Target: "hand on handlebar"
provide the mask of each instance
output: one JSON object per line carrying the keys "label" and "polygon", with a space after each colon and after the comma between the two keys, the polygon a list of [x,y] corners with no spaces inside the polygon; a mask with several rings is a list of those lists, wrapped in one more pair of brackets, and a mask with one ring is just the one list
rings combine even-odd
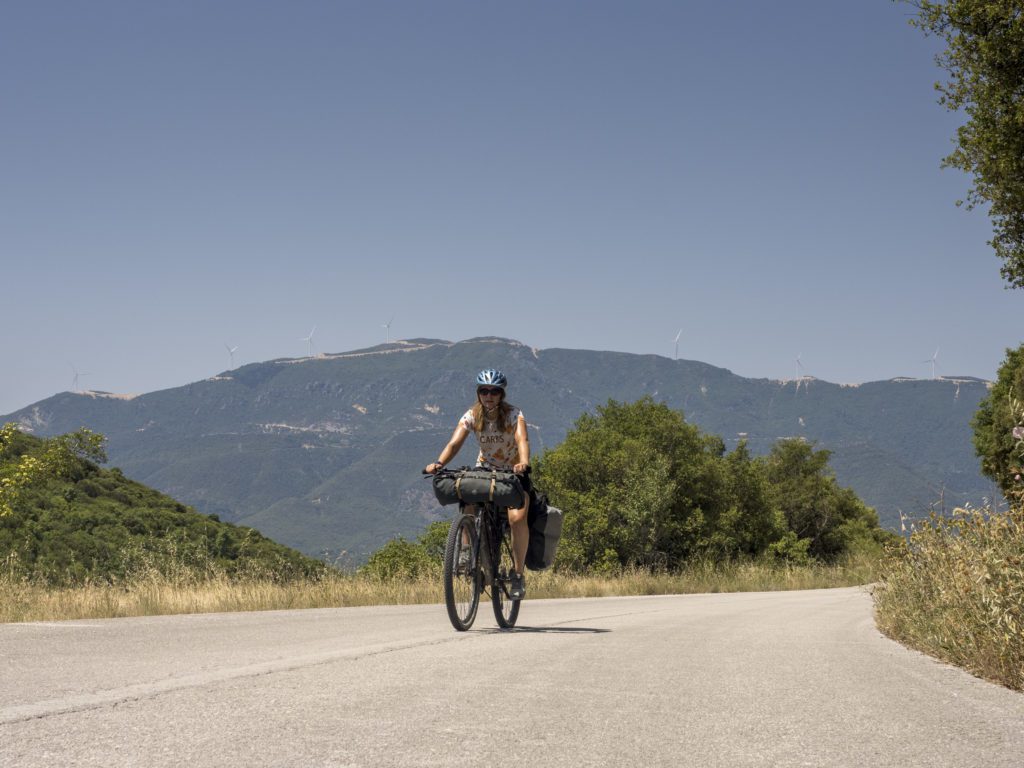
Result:
{"label": "hand on handlebar", "polygon": [[527,463],[519,463],[514,465],[513,470],[516,474],[521,475],[528,473],[530,470],[530,465]]}
{"label": "hand on handlebar", "polygon": [[435,462],[426,466],[423,471],[423,474],[435,474],[439,471],[445,467],[442,463]]}

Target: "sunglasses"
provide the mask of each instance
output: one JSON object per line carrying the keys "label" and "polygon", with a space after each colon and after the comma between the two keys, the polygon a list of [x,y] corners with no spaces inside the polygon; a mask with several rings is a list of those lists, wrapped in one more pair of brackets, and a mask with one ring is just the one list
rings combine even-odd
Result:
{"label": "sunglasses", "polygon": [[502,394],[504,390],[497,388],[481,388],[477,390],[478,395],[487,396],[498,396]]}

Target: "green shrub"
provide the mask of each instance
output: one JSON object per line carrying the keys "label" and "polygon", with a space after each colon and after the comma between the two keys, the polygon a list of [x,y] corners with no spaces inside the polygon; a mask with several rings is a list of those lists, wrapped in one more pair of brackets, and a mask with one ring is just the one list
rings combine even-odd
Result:
{"label": "green shrub", "polygon": [[792,531],[787,531],[783,537],[768,545],[767,552],[776,560],[791,563],[795,565],[807,565],[810,561],[809,549],[811,541],[805,538],[801,539]]}
{"label": "green shrub", "polygon": [[1024,690],[1024,509],[1017,507],[1006,512],[957,508],[949,518],[936,515],[914,526],[909,541],[892,548],[882,570],[882,585],[874,592],[879,626],[883,631],[901,642],[1018,690]]}
{"label": "green shrub", "polygon": [[421,544],[408,541],[403,536],[390,541],[371,555],[366,564],[359,570],[360,574],[383,580],[402,579],[414,579],[434,573],[439,572],[439,562],[431,557]]}

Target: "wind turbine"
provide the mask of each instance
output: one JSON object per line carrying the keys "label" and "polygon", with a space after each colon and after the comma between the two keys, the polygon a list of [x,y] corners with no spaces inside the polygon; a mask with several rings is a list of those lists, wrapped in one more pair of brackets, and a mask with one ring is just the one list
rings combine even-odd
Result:
{"label": "wind turbine", "polygon": [[939,347],[937,347],[935,352],[931,358],[921,362],[925,364],[931,363],[932,377],[933,381],[936,377],[937,357],[939,353]]}
{"label": "wind turbine", "polygon": [[796,377],[795,381],[796,387],[795,391],[798,396],[802,384],[806,390],[809,390],[810,380],[812,378],[807,375],[805,367],[802,362],[802,353],[798,353],[795,359],[795,369]]}
{"label": "wind turbine", "polygon": [[239,348],[237,345],[232,347],[225,343],[225,347],[229,353],[230,363],[230,369],[234,369],[234,354]]}
{"label": "wind turbine", "polygon": [[312,351],[312,339],[316,329],[315,325],[307,337],[301,338],[300,341],[305,341],[308,345],[308,356],[311,357],[313,356]]}
{"label": "wind turbine", "polygon": [[390,328],[393,322],[394,318],[394,313],[390,320],[386,323],[382,325],[386,330],[386,343],[390,343]]}
{"label": "wind turbine", "polygon": [[76,367],[72,364],[71,366],[73,370],[74,374],[73,379],[73,391],[77,392],[80,391],[80,387],[79,383],[80,377],[85,376],[92,375],[89,373],[82,373],[78,371]]}

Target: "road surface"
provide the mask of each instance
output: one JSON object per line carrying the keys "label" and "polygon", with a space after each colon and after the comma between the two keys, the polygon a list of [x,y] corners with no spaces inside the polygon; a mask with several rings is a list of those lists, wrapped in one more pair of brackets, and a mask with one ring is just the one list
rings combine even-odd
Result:
{"label": "road surface", "polygon": [[442,606],[380,607],[0,625],[0,766],[38,766],[291,766],[335,768],[390,766],[892,766],[1021,767],[1024,763],[1024,697],[889,642],[874,627],[870,596],[855,588],[799,592],[526,601],[517,631],[497,631],[486,602],[471,633],[452,631]]}

